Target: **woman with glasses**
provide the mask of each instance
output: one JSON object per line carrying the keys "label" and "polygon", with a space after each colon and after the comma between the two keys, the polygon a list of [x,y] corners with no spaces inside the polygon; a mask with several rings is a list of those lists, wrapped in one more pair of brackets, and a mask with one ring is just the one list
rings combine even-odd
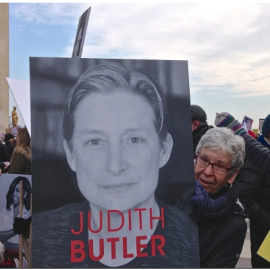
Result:
{"label": "woman with glasses", "polygon": [[242,137],[234,134],[230,129],[224,128],[212,128],[203,135],[196,149],[195,166],[195,173],[196,183],[195,194],[193,198],[198,210],[199,216],[198,226],[199,232],[200,256],[200,264],[202,268],[234,268],[236,265],[241,253],[246,233],[247,228],[245,220],[247,216],[244,208],[240,203],[238,199],[238,185],[235,179],[244,162],[245,152],[245,144]]}

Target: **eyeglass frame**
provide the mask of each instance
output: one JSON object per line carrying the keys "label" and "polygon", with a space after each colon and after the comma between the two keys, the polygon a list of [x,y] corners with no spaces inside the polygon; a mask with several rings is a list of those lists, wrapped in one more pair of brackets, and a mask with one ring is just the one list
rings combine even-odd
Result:
{"label": "eyeglass frame", "polygon": [[[208,165],[205,167],[204,167],[199,164],[198,165],[201,167],[206,169],[210,164],[212,167],[213,172],[217,173],[218,174],[225,174],[229,171],[233,169],[235,167],[231,167],[229,168],[225,166],[215,163],[211,163],[208,159],[201,156],[197,154],[196,156],[195,154],[196,164],[197,164],[197,159],[198,157],[203,158],[208,161]],[[222,172],[216,172],[214,169],[213,165],[218,165],[223,167],[227,170],[226,171],[221,173]]]}

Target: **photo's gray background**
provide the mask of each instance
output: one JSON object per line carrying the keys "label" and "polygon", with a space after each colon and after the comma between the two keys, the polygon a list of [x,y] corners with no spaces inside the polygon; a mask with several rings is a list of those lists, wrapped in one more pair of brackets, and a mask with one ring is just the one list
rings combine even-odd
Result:
{"label": "photo's gray background", "polygon": [[71,202],[78,202],[84,200],[77,186],[75,174],[68,166],[63,147],[62,114],[65,101],[69,92],[84,71],[94,65],[112,62],[117,62],[129,69],[140,68],[157,81],[166,95],[168,118],[168,129],[172,136],[174,141],[173,151],[170,160],[160,171],[159,183],[156,193],[157,198],[162,200],[171,205],[176,205],[181,209],[189,214],[192,212],[191,198],[194,192],[194,166],[193,161],[189,86],[187,61],[147,60],[102,59],[54,58],[30,58],[30,79],[31,101],[32,157],[33,199],[33,213],[57,208]]}
{"label": "photo's gray background", "polygon": [[[6,207],[6,195],[9,189],[9,187],[13,180],[19,176],[21,176],[26,178],[29,180],[31,187],[32,185],[32,179],[31,175],[26,175],[8,174],[2,174],[0,177],[0,209]],[[1,227],[0,230],[1,232]]]}

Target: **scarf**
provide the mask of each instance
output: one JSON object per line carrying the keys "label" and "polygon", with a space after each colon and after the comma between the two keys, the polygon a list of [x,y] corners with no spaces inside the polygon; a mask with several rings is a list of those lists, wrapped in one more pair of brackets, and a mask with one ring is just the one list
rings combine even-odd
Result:
{"label": "scarf", "polygon": [[234,207],[237,201],[239,192],[238,185],[236,181],[230,186],[226,186],[219,192],[220,196],[209,195],[197,180],[195,180],[196,184],[194,197],[193,195],[192,200],[196,205],[201,218],[211,218],[224,215],[230,212]]}

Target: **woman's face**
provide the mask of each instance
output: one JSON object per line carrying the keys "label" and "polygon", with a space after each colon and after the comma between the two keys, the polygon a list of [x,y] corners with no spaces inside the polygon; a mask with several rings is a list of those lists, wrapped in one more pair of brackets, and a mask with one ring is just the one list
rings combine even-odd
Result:
{"label": "woman's face", "polygon": [[[214,172],[212,167],[209,163],[208,167],[204,168],[197,164],[195,164],[195,177],[208,193],[215,193],[222,189],[227,183],[232,183],[237,175],[238,171],[236,172],[230,178],[230,170],[224,174],[219,174]],[[202,148],[202,149],[199,155],[203,157],[212,163],[216,163],[225,167],[230,168],[231,166],[231,157],[228,152],[221,149],[216,150],[209,148]]]}
{"label": "woman's face", "polygon": [[68,161],[70,166],[77,174],[78,185],[85,198],[92,204],[106,210],[112,209],[123,211],[139,206],[151,197],[154,198],[154,193],[158,182],[159,168],[165,165],[169,158],[172,145],[171,136],[168,142],[162,149],[154,124],[155,119],[153,109],[143,97],[130,93],[121,91],[109,94],[99,93],[94,93],[87,96],[80,102],[75,113],[75,124],[72,144],[73,144],[72,152],[64,143]]}
{"label": "woman's face", "polygon": [[19,205],[20,201],[20,184],[18,183],[15,188],[13,195],[12,194],[13,204],[14,206]]}

